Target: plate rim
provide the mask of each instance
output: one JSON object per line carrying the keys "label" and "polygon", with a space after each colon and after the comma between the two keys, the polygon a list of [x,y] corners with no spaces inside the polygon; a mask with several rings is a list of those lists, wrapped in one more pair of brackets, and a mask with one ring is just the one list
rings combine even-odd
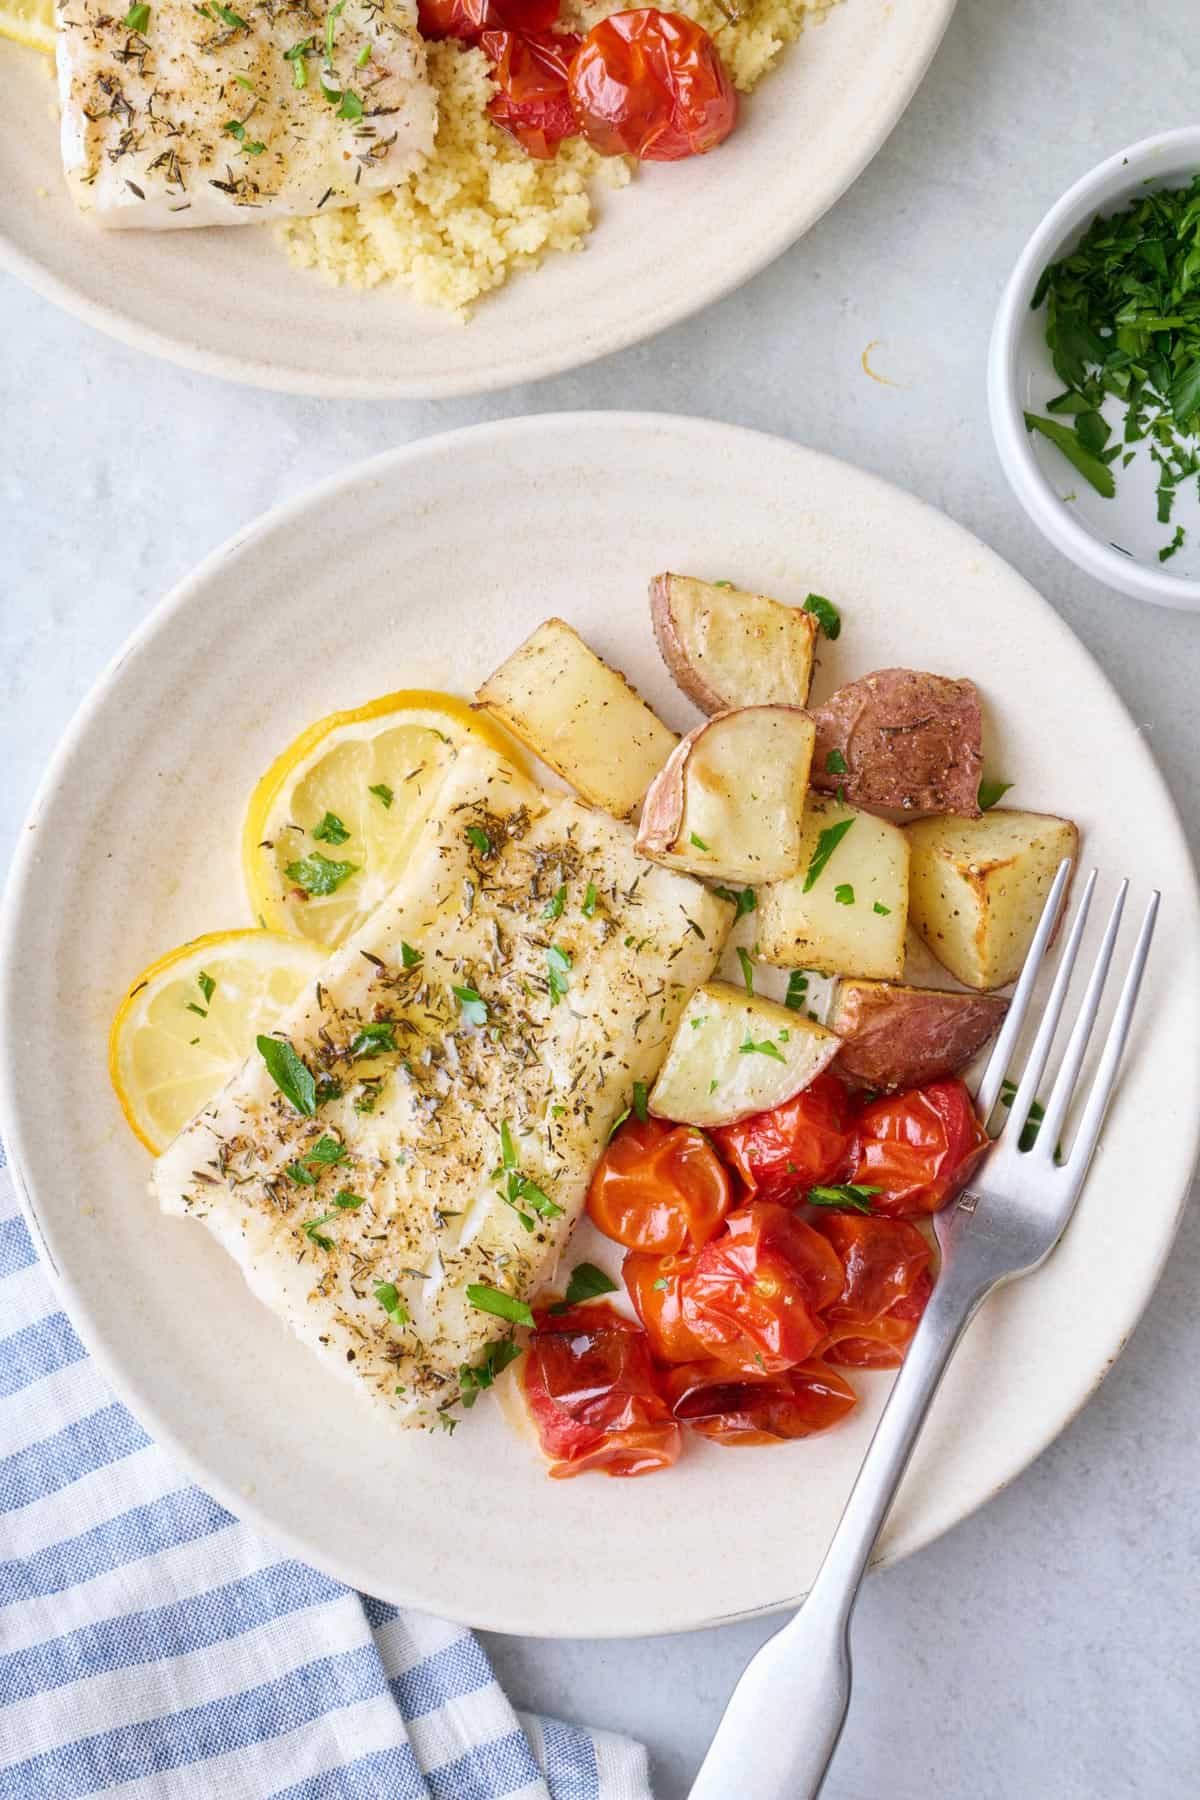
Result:
{"label": "plate rim", "polygon": [[[1135,730],[1125,703],[1090,651],[1031,582],[969,529],[925,499],[848,460],[768,432],[696,415],[650,412],[584,410],[507,417],[433,434],[363,459],[284,500],[230,535],[167,592],[127,637],[75,711],[42,776],[19,833],[0,908],[0,1122],[18,1201],[53,1287],[112,1392],[186,1475],[237,1519],[268,1537],[308,1566],[315,1566],[356,1591],[364,1591],[353,1561],[323,1554],[315,1560],[310,1545],[271,1516],[252,1496],[211,1474],[152,1403],[130,1400],[125,1374],[114,1366],[77,1279],[56,1263],[25,1172],[24,1133],[16,1103],[15,942],[23,901],[35,896],[37,828],[46,803],[122,665],[156,634],[237,554],[362,481],[378,480],[429,454],[447,454],[461,439],[492,440],[600,427],[621,434],[668,431],[709,438],[730,450],[740,441],[850,471],[854,479],[931,515],[986,561],[998,565],[1027,589],[1051,630],[1068,639]],[[1160,1280],[1176,1236],[1200,1155],[1200,1110],[1192,1112],[1186,1168],[1173,1211],[1143,1286],[1128,1301],[1116,1323],[1113,1348],[1102,1368],[1090,1370],[1064,1409],[1020,1446],[1019,1459],[1004,1478],[963,1506],[956,1501],[930,1508],[925,1524],[876,1554],[871,1566],[890,1567],[965,1520],[1022,1474],[1070,1424],[1096,1392],[1131,1338]],[[678,1634],[797,1608],[808,1590],[802,1588],[761,1604],[705,1616],[666,1617],[651,1627],[606,1622],[588,1632],[595,1640]],[[468,1612],[411,1587],[404,1595],[394,1588],[380,1597],[496,1634],[553,1638],[577,1635],[506,1612],[504,1617]],[[1177,830],[1191,884],[1178,898],[1200,912],[1200,876],[1175,800],[1149,745],[1141,739],[1147,762]]]}
{"label": "plate rim", "polygon": [[853,140],[852,152],[835,177],[804,192],[753,248],[727,265],[717,258],[701,261],[701,279],[677,284],[676,302],[663,305],[649,320],[632,317],[574,340],[573,346],[529,356],[521,367],[487,367],[469,376],[336,376],[298,370],[209,349],[150,326],[133,323],[119,308],[89,294],[50,269],[13,242],[0,219],[0,270],[10,273],[74,318],[131,348],[184,368],[244,386],[311,397],[337,399],[422,400],[459,398],[485,394],[563,374],[650,339],[717,302],[753,278],[814,227],[862,175],[906,113],[933,60],[956,8],[957,0],[924,0],[925,8],[894,89],[894,102],[874,118],[869,129]]}

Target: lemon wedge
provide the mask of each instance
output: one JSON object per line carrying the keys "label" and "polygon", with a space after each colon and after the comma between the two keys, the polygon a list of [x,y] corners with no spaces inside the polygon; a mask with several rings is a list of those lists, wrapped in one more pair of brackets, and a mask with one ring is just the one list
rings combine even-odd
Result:
{"label": "lemon wedge", "polygon": [[0,0],[0,37],[8,38],[30,48],[53,56],[55,49],[55,30],[53,0]]}
{"label": "lemon wedge", "polygon": [[109,1039],[109,1067],[113,1086],[129,1124],[147,1148],[157,1155],[204,1105],[213,1098],[251,1050],[258,1033],[267,1033],[327,960],[321,947],[280,933],[255,929],[209,933],[173,950],[149,966],[133,984],[114,1017]]}
{"label": "lemon wedge", "polygon": [[260,780],[250,800],[243,830],[243,871],[254,914],[265,927],[293,933],[332,949],[362,923],[396,883],[416,836],[435,802],[450,760],[469,738],[484,740],[509,761],[520,760],[512,742],[488,718],[454,696],[423,690],[392,693],[356,709],[326,716],[298,736]]}

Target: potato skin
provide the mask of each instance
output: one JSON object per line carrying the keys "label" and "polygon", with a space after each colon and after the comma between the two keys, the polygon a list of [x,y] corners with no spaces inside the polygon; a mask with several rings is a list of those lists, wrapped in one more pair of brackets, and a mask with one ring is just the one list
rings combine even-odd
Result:
{"label": "potato skin", "polygon": [[811,683],[813,654],[819,627],[811,614],[762,594],[667,572],[653,577],[649,587],[650,615],[656,641],[666,667],[684,695],[709,715],[760,705],[806,706]]}
{"label": "potato skin", "polygon": [[635,847],[640,854],[652,858],[668,854],[675,844],[684,813],[686,766],[696,739],[704,727],[696,728],[679,742],[647,790],[637,831]]}
{"label": "potato skin", "polygon": [[[973,683],[915,670],[892,668],[874,672],[842,687],[820,707],[810,709],[818,730],[811,777],[812,787],[829,793],[841,788],[848,803],[895,820],[910,820],[938,813],[979,817],[978,789],[982,771],[982,725],[978,692]],[[835,754],[835,768],[827,767],[831,754]]]}
{"label": "potato skin", "polygon": [[1010,1002],[998,996],[901,987],[877,982],[846,980],[840,982],[829,1024],[844,1041],[834,1065],[835,1071],[868,1087],[884,1090],[911,1088],[960,1072],[1000,1027]]}
{"label": "potato skin", "polygon": [[671,586],[675,578],[669,572],[653,577],[649,589],[651,621],[658,648],[669,673],[684,696],[703,711],[711,715],[726,709],[730,701],[709,685],[689,658],[678,630],[671,602]]}

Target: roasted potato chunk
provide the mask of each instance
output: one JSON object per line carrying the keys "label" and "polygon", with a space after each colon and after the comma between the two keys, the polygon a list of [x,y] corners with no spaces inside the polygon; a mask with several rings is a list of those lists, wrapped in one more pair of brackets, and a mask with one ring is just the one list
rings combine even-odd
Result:
{"label": "roasted potato chunk", "polygon": [[706,713],[770,704],[804,706],[808,697],[818,623],[814,615],[763,595],[666,573],[656,576],[650,584],[650,609],[655,638],[668,669],[683,693]]}
{"label": "roasted potato chunk", "polygon": [[1000,1027],[1009,1002],[995,996],[906,987],[866,980],[842,979],[838,985],[827,1024],[843,1039],[834,1070],[871,1088],[886,1090],[916,1087],[960,1072]]}
{"label": "roasted potato chunk", "polygon": [[812,713],[818,730],[812,777],[813,787],[829,792],[839,791],[851,804],[899,820],[946,813],[979,816],[978,787],[982,771],[982,726],[978,692],[973,683],[920,671],[893,668],[878,671],[846,685]]}
{"label": "roasted potato chunk", "polygon": [[1072,821],[1048,815],[997,808],[974,820],[941,816],[914,823],[905,833],[911,848],[910,906],[913,925],[936,958],[964,985],[984,991],[1005,986],[1017,977],[1033,937],[1048,890],[1064,857],[1077,858],[1079,833]]}
{"label": "roasted potato chunk", "polygon": [[646,794],[636,848],[649,859],[714,879],[753,883],[784,879],[800,867],[803,802],[808,780],[815,730],[808,715],[798,708],[763,705],[721,714],[696,728],[679,743]]}
{"label": "roasted potato chunk", "polygon": [[902,977],[908,897],[909,848],[905,831],[868,813],[811,793],[805,810],[800,871],[789,880],[759,888],[756,934],[760,959],[788,968],[805,968],[895,980]]}
{"label": "roasted potato chunk", "polygon": [[568,623],[556,618],[545,621],[479,688],[475,698],[585,798],[618,818],[631,815],[675,746],[677,736],[659,720],[624,677],[595,654]]}
{"label": "roasted potato chunk", "polygon": [[825,1028],[771,1000],[747,994],[726,983],[714,981],[698,989],[687,1004],[649,1098],[650,1112],[673,1121],[705,1127],[731,1123],[784,1103],[812,1081],[839,1051],[840,1039]]}

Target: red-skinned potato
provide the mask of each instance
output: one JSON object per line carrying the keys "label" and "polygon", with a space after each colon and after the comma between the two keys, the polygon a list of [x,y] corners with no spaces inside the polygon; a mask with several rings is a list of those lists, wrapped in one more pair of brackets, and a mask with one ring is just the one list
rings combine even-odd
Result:
{"label": "red-skinned potato", "polygon": [[779,881],[797,872],[802,852],[802,816],[814,735],[812,723],[803,709],[763,705],[720,714],[693,730],[680,742],[646,793],[636,847],[646,858],[711,879],[754,883]]}
{"label": "red-skinned potato", "polygon": [[1009,1001],[994,996],[896,986],[874,981],[844,979],[838,984],[828,1024],[844,1041],[833,1066],[836,1072],[874,1089],[888,1090],[918,1087],[961,1071],[1001,1026]]}
{"label": "red-skinned potato", "polygon": [[919,671],[895,668],[878,671],[845,685],[812,713],[817,730],[811,781],[814,788],[827,792],[841,790],[847,803],[898,821],[939,814],[979,817],[978,791],[982,770],[982,726],[978,693],[973,683]]}
{"label": "red-skinned potato", "polygon": [[709,715],[743,707],[776,704],[804,707],[808,697],[818,623],[812,614],[760,594],[664,572],[650,582],[651,619],[658,647],[670,673],[684,695]]}

